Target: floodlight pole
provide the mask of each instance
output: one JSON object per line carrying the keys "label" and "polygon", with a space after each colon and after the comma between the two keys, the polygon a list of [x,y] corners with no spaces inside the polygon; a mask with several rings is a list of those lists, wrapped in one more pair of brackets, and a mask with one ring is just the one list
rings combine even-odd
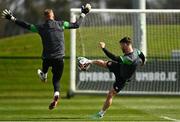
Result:
{"label": "floodlight pole", "polygon": [[[141,51],[145,54],[143,55],[147,56],[147,44],[146,29],[146,14],[144,13],[140,13],[134,16],[133,25],[133,34],[134,46],[137,48],[141,49]],[[146,0],[133,0],[133,9],[137,9],[144,10],[146,9]]]}

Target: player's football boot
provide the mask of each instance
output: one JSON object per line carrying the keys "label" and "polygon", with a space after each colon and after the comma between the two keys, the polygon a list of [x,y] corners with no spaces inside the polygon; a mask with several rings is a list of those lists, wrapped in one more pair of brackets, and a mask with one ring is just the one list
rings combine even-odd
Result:
{"label": "player's football boot", "polygon": [[39,69],[38,68],[37,73],[42,82],[47,82],[47,73],[45,74]]}
{"label": "player's football boot", "polygon": [[58,102],[59,96],[54,96],[54,100],[50,103],[49,108],[49,110],[51,110],[55,108],[57,106]]}
{"label": "player's football boot", "polygon": [[84,57],[78,57],[78,68],[81,70],[86,71],[90,68],[91,60],[88,59]]}
{"label": "player's football boot", "polygon": [[103,114],[99,114],[101,113],[99,112],[95,114],[90,118],[95,119],[101,119],[105,116]]}

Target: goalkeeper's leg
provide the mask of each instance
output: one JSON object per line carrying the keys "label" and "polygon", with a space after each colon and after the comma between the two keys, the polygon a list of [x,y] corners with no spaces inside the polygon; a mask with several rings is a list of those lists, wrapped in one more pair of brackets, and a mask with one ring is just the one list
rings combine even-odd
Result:
{"label": "goalkeeper's leg", "polygon": [[49,65],[50,61],[48,60],[43,60],[42,65],[42,70],[40,69],[37,70],[37,73],[42,82],[47,82],[47,74],[50,64]]}
{"label": "goalkeeper's leg", "polygon": [[53,79],[52,82],[53,80],[54,93],[54,97],[52,102],[50,103],[49,108],[50,110],[54,109],[57,105],[60,94],[59,92],[60,90],[60,81],[63,71],[64,65],[64,61],[59,59],[55,59],[54,61],[53,59],[52,66]]}

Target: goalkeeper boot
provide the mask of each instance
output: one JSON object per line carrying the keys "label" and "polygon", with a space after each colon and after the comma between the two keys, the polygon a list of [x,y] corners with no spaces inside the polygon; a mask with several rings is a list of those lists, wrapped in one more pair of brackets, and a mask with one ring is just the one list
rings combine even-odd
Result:
{"label": "goalkeeper boot", "polygon": [[57,106],[59,97],[59,92],[55,92],[53,101],[51,102],[49,106],[49,110],[51,110],[55,108]]}
{"label": "goalkeeper boot", "polygon": [[42,82],[47,82],[47,73],[43,73],[39,68],[37,71],[37,73]]}

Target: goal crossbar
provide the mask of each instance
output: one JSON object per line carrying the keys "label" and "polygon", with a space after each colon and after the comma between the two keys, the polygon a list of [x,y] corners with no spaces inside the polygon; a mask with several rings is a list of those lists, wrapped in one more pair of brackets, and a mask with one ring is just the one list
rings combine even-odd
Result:
{"label": "goal crossbar", "polygon": [[[109,13],[180,13],[180,9],[148,9],[144,10],[136,9],[92,9],[91,12],[96,13],[100,12],[100,13],[104,12]],[[76,8],[71,8],[70,11],[75,13],[79,13],[81,10],[82,9]]]}

